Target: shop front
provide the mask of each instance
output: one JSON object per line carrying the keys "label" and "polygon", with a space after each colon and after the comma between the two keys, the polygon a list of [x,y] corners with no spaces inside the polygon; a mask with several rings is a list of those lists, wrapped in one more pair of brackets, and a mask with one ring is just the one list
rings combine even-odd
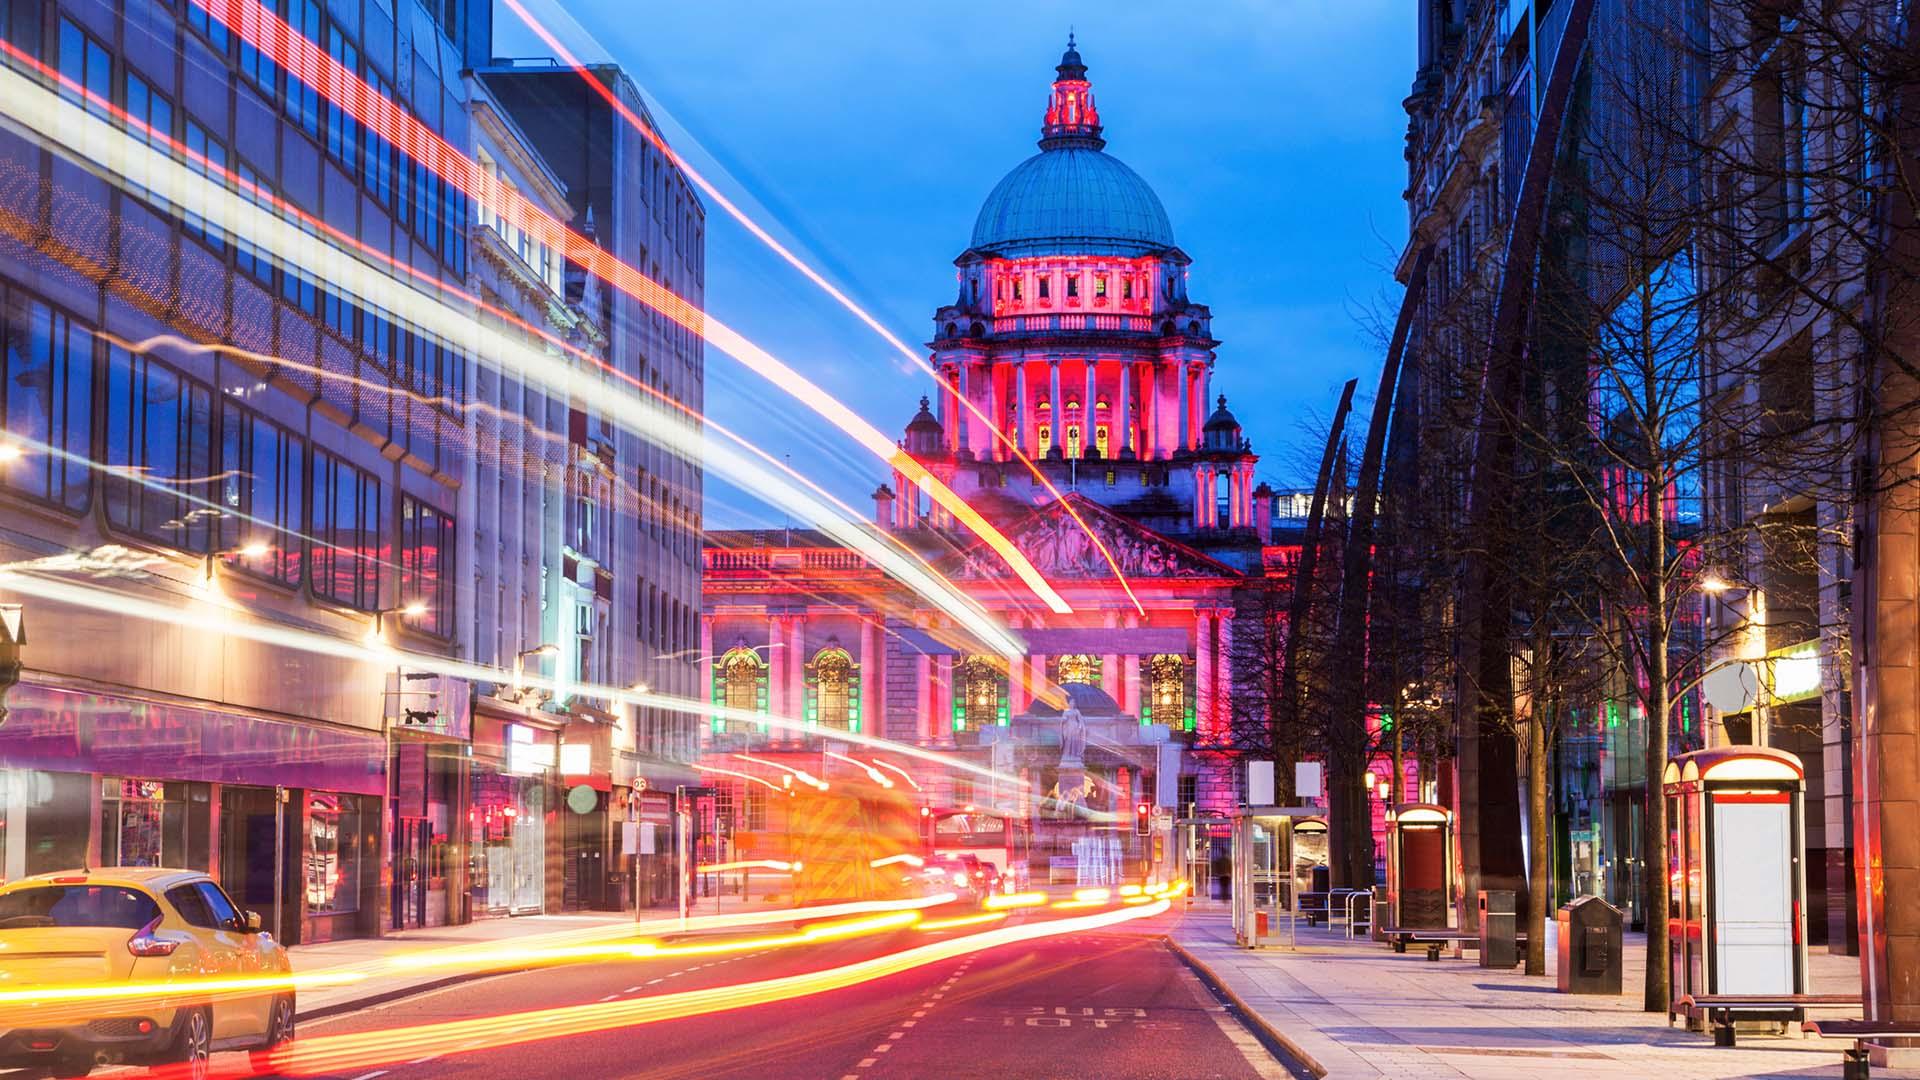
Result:
{"label": "shop front", "polygon": [[386,786],[384,743],[379,733],[28,683],[10,691],[8,722],[0,727],[0,880],[87,866],[168,866],[208,872],[282,940],[291,943],[376,935],[381,798]]}
{"label": "shop front", "polygon": [[467,682],[440,676],[402,676],[392,680],[388,724],[390,744],[390,857],[388,917],[391,928],[404,929],[459,924],[470,920],[471,885],[467,878],[471,846],[468,785],[473,712]]}
{"label": "shop front", "polygon": [[559,756],[563,794],[561,818],[563,873],[562,908],[566,910],[621,910],[624,890],[617,864],[618,849],[613,846],[614,799],[612,737],[615,717],[580,701],[571,706],[572,719],[562,734]]}
{"label": "shop front", "polygon": [[544,716],[483,698],[476,705],[470,778],[468,885],[471,918],[539,914],[558,906],[560,888],[557,754],[559,717]]}

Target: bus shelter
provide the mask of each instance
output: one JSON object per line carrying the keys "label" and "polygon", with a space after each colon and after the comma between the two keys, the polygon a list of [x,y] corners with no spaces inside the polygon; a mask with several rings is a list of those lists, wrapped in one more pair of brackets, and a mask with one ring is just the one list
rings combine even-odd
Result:
{"label": "bus shelter", "polygon": [[[1662,778],[1670,831],[1670,959],[1673,997],[1734,994],[1761,997],[1788,997],[1807,993],[1804,856],[1804,768],[1797,756],[1764,746],[1723,746],[1680,755],[1670,761]],[[1804,1009],[1783,1007],[1733,1011],[1729,1020],[1785,1021],[1802,1019]],[[1696,1008],[1688,1022],[1702,1019]]]}
{"label": "bus shelter", "polygon": [[1452,855],[1453,815],[1446,807],[1432,804],[1411,803],[1397,805],[1387,817],[1387,880],[1389,929],[1448,929],[1456,887]]}
{"label": "bus shelter", "polygon": [[1296,821],[1315,816],[1311,807],[1243,807],[1232,814],[1231,910],[1236,943],[1248,948],[1294,943],[1299,894],[1295,884],[1296,856]]}
{"label": "bus shelter", "polygon": [[1324,817],[1298,818],[1294,824],[1293,890],[1296,898],[1301,894],[1324,889],[1324,883],[1316,884],[1316,871],[1330,866],[1328,839],[1328,825]]}

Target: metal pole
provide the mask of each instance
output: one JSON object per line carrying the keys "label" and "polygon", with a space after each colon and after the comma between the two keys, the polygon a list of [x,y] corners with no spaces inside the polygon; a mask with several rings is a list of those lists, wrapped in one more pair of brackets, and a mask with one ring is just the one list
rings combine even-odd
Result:
{"label": "metal pole", "polygon": [[277,941],[285,942],[283,922],[284,868],[284,826],[287,789],[277,785],[274,790],[275,805],[274,856],[274,870],[273,874],[274,888],[273,911],[274,935]]}
{"label": "metal pole", "polygon": [[676,786],[674,834],[676,891],[682,931],[686,930],[689,906],[686,851],[688,828],[684,806],[685,786]]}

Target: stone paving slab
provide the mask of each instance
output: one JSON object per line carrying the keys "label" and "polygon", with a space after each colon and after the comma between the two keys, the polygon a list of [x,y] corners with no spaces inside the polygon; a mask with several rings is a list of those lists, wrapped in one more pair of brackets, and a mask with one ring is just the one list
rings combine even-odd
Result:
{"label": "stone paving slab", "polygon": [[[1549,975],[1534,977],[1479,968],[1472,957],[1428,962],[1423,952],[1394,953],[1385,944],[1346,939],[1340,930],[1300,928],[1297,949],[1244,950],[1233,945],[1230,922],[1222,905],[1196,903],[1176,924],[1170,937],[1272,1026],[1318,1061],[1335,1080],[1516,1079],[1575,1075],[1585,1080],[1723,1080],[1740,1077],[1838,1079],[1842,1041],[1742,1034],[1735,1048],[1715,1048],[1710,1036],[1667,1025],[1664,1015],[1640,1012],[1639,989],[1644,973],[1644,939],[1629,934],[1622,996],[1559,995],[1549,951]],[[1858,990],[1857,959],[1820,953],[1810,957],[1814,993],[1844,993]],[[1875,1080],[1920,1080],[1920,1069],[1874,1069]]]}

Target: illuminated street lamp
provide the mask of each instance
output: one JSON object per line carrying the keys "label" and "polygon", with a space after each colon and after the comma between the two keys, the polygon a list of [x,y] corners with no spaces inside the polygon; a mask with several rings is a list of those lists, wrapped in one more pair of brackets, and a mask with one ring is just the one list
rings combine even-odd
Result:
{"label": "illuminated street lamp", "polygon": [[524,681],[524,662],[530,657],[556,655],[560,651],[558,646],[552,643],[543,643],[530,649],[524,650],[516,654],[514,669],[513,689],[517,697],[525,693]]}
{"label": "illuminated street lamp", "polygon": [[427,614],[431,608],[423,601],[413,600],[396,607],[382,610],[376,613],[376,629],[383,637],[385,632],[385,618],[390,615],[396,615],[410,619],[417,619]]}
{"label": "illuminated street lamp", "polygon": [[24,457],[25,452],[18,444],[0,442],[0,466],[10,464]]}

